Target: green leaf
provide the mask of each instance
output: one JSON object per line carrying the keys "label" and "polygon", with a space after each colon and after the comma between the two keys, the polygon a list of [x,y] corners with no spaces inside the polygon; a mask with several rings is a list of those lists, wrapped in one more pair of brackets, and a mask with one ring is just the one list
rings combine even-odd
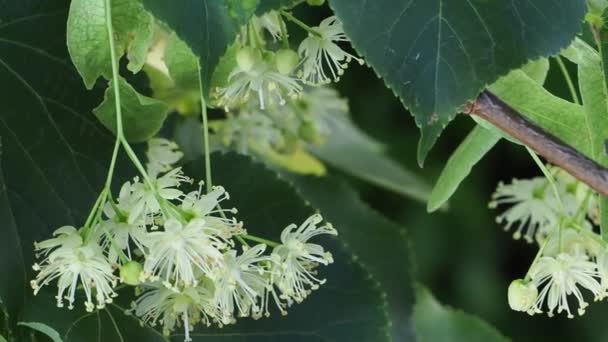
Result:
{"label": "green leaf", "polygon": [[[608,89],[606,69],[603,66],[605,57],[605,53],[601,48],[599,53],[582,41],[577,39],[576,43],[569,49],[573,61],[578,64],[579,89],[580,89],[585,115],[586,130],[585,135],[590,137],[591,142],[588,156],[604,166],[608,167],[608,153],[607,149],[608,137]],[[602,230],[602,235],[606,235],[608,231],[608,197],[604,196],[599,196],[600,223]]]}
{"label": "green leaf", "polygon": [[[314,292],[301,304],[294,304],[289,310],[289,315],[282,317],[276,311],[270,318],[257,320],[241,319],[234,325],[221,328],[204,328],[194,333],[194,342],[235,341],[310,341],[317,340],[374,342],[379,341],[390,341],[388,335],[388,321],[385,310],[386,303],[376,279],[371,278],[369,272],[373,272],[368,264],[362,265],[364,257],[356,252],[346,236],[357,234],[356,229],[345,222],[337,222],[326,215],[326,220],[331,221],[341,234],[338,239],[320,237],[318,242],[334,255],[335,263],[319,269],[321,278],[327,278],[327,283]],[[290,223],[300,223],[315,212],[290,184],[262,164],[254,162],[249,158],[232,153],[228,154],[213,153],[212,158],[215,184],[224,186],[230,193],[229,205],[238,208],[239,216],[250,234],[277,241],[282,230]],[[400,284],[399,294],[405,303],[411,303],[406,290],[409,283],[409,277]],[[186,168],[188,174],[204,176],[202,162]],[[402,269],[407,270],[407,257],[399,259]],[[174,337],[175,342],[184,340],[179,334]],[[403,249],[394,252],[400,256]],[[348,242],[346,248],[340,241]],[[386,228],[373,226],[377,230]],[[343,198],[334,198],[340,202]]]}
{"label": "green leaf", "polygon": [[382,145],[356,127],[350,118],[346,109],[345,111],[336,111],[323,117],[324,123],[328,128],[331,134],[325,142],[319,145],[309,145],[308,149],[315,155],[331,165],[345,172],[369,182],[408,197],[424,202],[429,198],[430,188],[421,177],[405,169],[387,156]]}
{"label": "green leaf", "polygon": [[173,34],[169,37],[165,51],[164,60],[169,71],[169,74],[173,81],[181,88],[187,89],[190,88],[194,89],[198,92],[198,77],[197,72],[198,68],[197,63],[197,58],[187,44],[177,37],[177,35]]}
{"label": "green leaf", "polygon": [[288,175],[304,199],[310,202],[312,206],[318,209],[323,216],[337,228],[340,234],[339,238],[345,242],[351,251],[379,284],[387,299],[387,307],[390,320],[389,331],[393,341],[414,341],[411,322],[412,308],[414,301],[414,292],[412,286],[412,266],[406,233],[402,227],[390,221],[369,207],[348,184],[332,177],[305,177]]}
{"label": "green leaf", "polygon": [[154,92],[154,97],[159,99],[168,104],[182,114],[194,114],[200,112],[200,96],[198,78],[198,69],[197,58],[186,44],[173,33],[165,36],[159,39],[153,51],[148,57],[146,66],[144,68],[150,80],[150,86]]}
{"label": "green leaf", "polygon": [[489,89],[516,110],[546,130],[587,155],[590,150],[591,142],[586,132],[585,114],[582,107],[553,95],[536,81],[520,70],[515,70],[491,85]]}
{"label": "green leaf", "polygon": [[[0,216],[2,219],[2,226],[0,229],[0,273],[6,276],[5,280],[0,283],[0,322],[4,320],[10,322],[10,325],[15,325],[18,313],[24,302],[26,283],[25,269],[21,247],[21,242],[10,205],[5,181],[1,166],[0,167]],[[7,278],[10,274],[10,280]],[[2,320],[3,313],[5,317]]]}
{"label": "green leaf", "polygon": [[208,93],[212,75],[221,57],[229,46],[234,42],[236,35],[241,26],[245,24],[256,9],[257,0],[176,0],[172,1],[160,0],[142,0],[144,5],[155,17],[164,22],[185,42],[199,58],[204,89],[206,94]]}
{"label": "green leaf", "polygon": [[501,138],[501,136],[480,126],[476,126],[473,130],[454,152],[451,156],[444,168],[432,192],[427,205],[427,211],[432,212],[438,209],[447,202],[457,189],[461,182],[470,174],[471,170],[494,146]]}
{"label": "green leaf", "polygon": [[580,29],[582,21],[587,9],[585,0],[560,1],[542,0],[487,1],[483,0],[375,0],[331,0],[330,5],[344,24],[344,29],[356,49],[402,100],[412,113],[422,131],[418,152],[418,159],[421,163],[444,128],[468,100],[475,98],[484,87],[509,71],[523,65],[529,60],[558,53],[561,49],[569,44]]}
{"label": "green leaf", "polygon": [[470,315],[463,312],[444,307],[434,298],[428,290],[418,285],[416,292],[416,304],[414,310],[414,321],[419,342],[458,342],[462,341],[471,342],[506,342],[510,340],[500,334],[497,330],[478,318]]}
{"label": "green leaf", "polygon": [[300,0],[261,0],[256,11],[256,15],[261,15],[272,10],[282,9],[286,8],[290,8],[294,6],[300,2]]}
{"label": "green leaf", "polygon": [[27,327],[39,332],[42,333],[48,337],[54,342],[64,342],[58,332],[44,323],[36,322],[19,322],[18,325]]}
{"label": "green leaf", "polygon": [[[91,89],[100,75],[107,79],[111,79],[111,72],[110,49],[106,25],[105,0],[75,0],[71,2],[68,21],[67,42],[71,58],[82,77],[87,88]],[[153,38],[153,17],[146,11],[138,0],[112,0],[112,15],[117,57],[121,57],[125,52],[129,60],[128,69],[135,73],[139,71],[143,66]]]}
{"label": "green leaf", "polygon": [[0,342],[7,342],[6,338],[4,336],[0,335]]}
{"label": "green leaf", "polygon": [[[129,141],[136,142],[140,142],[145,141],[152,137],[161,129],[169,111],[168,106],[164,103],[155,99],[144,96],[140,94],[123,78],[119,78],[119,87],[122,110],[122,116],[125,136]],[[111,81],[106,91],[104,100],[98,107],[94,109],[94,113],[103,124],[114,133],[116,132],[116,117],[114,87],[114,81]]]}

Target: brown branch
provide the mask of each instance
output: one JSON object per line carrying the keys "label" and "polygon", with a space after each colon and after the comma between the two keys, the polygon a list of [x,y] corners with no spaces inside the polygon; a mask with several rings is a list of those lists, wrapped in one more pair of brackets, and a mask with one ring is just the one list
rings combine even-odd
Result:
{"label": "brown branch", "polygon": [[608,196],[608,170],[567,144],[538,126],[526,118],[489,91],[485,91],[466,109],[465,114],[477,115],[526,145],[551,163],[565,170],[600,194]]}

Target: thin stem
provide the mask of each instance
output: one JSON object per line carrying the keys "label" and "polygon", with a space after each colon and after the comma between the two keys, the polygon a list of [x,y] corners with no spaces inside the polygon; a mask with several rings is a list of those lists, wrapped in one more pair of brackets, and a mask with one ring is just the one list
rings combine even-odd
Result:
{"label": "thin stem", "polygon": [[551,173],[540,159],[532,149],[525,147],[537,165],[541,170],[549,182],[560,207],[561,212],[565,212],[565,208],[562,201],[556,184],[555,179]]}
{"label": "thin stem", "polygon": [[285,48],[289,48],[289,39],[285,22],[279,18],[279,23],[280,27],[281,37],[284,49]]}
{"label": "thin stem", "polygon": [[[104,188],[96,200],[91,211],[88,216],[84,226],[87,231],[92,225],[94,217],[95,218],[99,208],[101,205],[102,201],[104,201],[107,194],[108,189]],[[85,237],[88,233],[89,232],[85,232]]]}
{"label": "thin stem", "polygon": [[541,247],[538,251],[534,259],[525,275],[524,280],[529,281],[530,279],[530,273],[535,265],[542,255],[542,253],[546,245],[547,245],[548,239],[544,241]]}
{"label": "thin stem", "polygon": [[566,81],[568,87],[572,98],[575,103],[580,105],[581,103],[573,81],[564,63],[562,58],[558,54],[555,58],[557,62]]}
{"label": "thin stem", "polygon": [[234,236],[236,237],[237,241],[238,241],[243,245],[247,247],[249,247],[249,244],[239,235]]}
{"label": "thin stem", "polygon": [[282,10],[280,11],[281,15],[282,15],[289,20],[306,31],[318,37],[322,38],[322,34],[313,28],[296,18],[290,13],[286,11]]}
{"label": "thin stem", "polygon": [[113,32],[111,6],[111,0],[105,0],[106,27],[108,35],[111,56],[112,78],[115,101],[116,121],[116,135],[124,147],[127,154],[138,170],[141,174],[148,186],[153,190],[154,187],[145,169],[128,143],[124,135],[122,116],[122,110],[120,93],[119,88],[119,81],[120,77],[118,67],[118,61],[116,57],[116,51]]}
{"label": "thin stem", "polygon": [[[566,213],[565,208],[561,199],[555,180],[553,176],[533,150],[532,151],[529,147],[525,147],[535,162],[541,170],[549,182],[556,198],[561,211],[564,215]],[[559,222],[558,235],[558,248],[560,252],[562,249],[562,243],[563,229],[565,221],[562,217]]]}
{"label": "thin stem", "polygon": [[112,21],[111,4],[111,0],[105,0],[106,27],[107,31],[110,49],[111,56],[112,80],[114,87],[116,119],[116,133],[119,139],[123,136],[122,118],[122,111],[120,98],[119,83],[119,79],[118,62],[116,58],[116,51],[115,47],[113,30]]}
{"label": "thin stem", "polygon": [[210,158],[209,135],[208,119],[207,112],[207,108],[204,94],[203,90],[203,86],[201,74],[201,67],[199,61],[198,66],[198,72],[199,88],[201,108],[201,114],[203,126],[203,144],[202,148],[204,156],[205,164],[205,180],[206,190],[209,194],[212,190],[212,185],[211,162]]}
{"label": "thin stem", "polygon": [[241,237],[247,240],[248,240],[260,243],[265,244],[271,247],[276,247],[280,245],[279,243],[262,238],[255,236],[244,234],[242,235],[238,235]]}

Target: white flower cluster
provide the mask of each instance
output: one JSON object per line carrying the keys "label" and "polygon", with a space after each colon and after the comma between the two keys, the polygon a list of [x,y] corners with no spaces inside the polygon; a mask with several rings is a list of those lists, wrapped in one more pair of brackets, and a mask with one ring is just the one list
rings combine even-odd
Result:
{"label": "white flower cluster", "polygon": [[280,154],[290,154],[302,144],[309,144],[318,145],[324,143],[331,134],[331,128],[328,122],[338,116],[348,114],[348,106],[346,100],[342,99],[335,90],[327,87],[317,87],[305,92],[296,100],[291,100],[284,106],[272,105],[262,112],[254,101],[249,105],[240,109],[238,115],[229,114],[226,119],[214,121],[212,123],[214,143],[221,147],[231,147],[244,154],[255,154],[264,156],[275,153]]}
{"label": "white flower cluster", "polygon": [[[570,318],[574,317],[573,311],[582,315],[589,304],[585,298],[589,293],[595,301],[608,297],[608,245],[594,230],[594,224],[598,223],[598,206],[596,196],[588,187],[558,168],[552,166],[550,170],[554,183],[544,178],[535,178],[527,180],[515,180],[510,184],[499,184],[490,206],[511,205],[508,209],[497,217],[497,222],[505,224],[505,231],[517,226],[513,235],[516,240],[523,236],[529,243],[536,242],[539,246],[539,251],[525,278],[513,281],[508,290],[508,299],[510,307],[514,310],[535,314],[545,312],[551,317],[556,313],[565,313]],[[575,303],[575,309],[570,308]]]}
{"label": "white flower cluster", "polygon": [[581,213],[581,224],[586,227],[590,224],[587,219],[597,223],[599,210],[596,198],[588,187],[575,179],[564,171],[554,167],[550,170],[554,174],[559,200],[549,181],[543,177],[538,177],[530,179],[515,179],[509,184],[499,183],[490,203],[490,208],[495,208],[500,205],[509,205],[510,207],[497,217],[497,222],[504,225],[505,231],[515,228],[513,234],[514,239],[524,238],[529,243],[536,241],[540,243],[558,227],[562,216],[570,217]]}
{"label": "white flower cluster", "polygon": [[260,317],[268,314],[271,300],[282,314],[295,302],[299,302],[326,281],[317,276],[317,266],[333,263],[332,255],[319,245],[309,240],[321,234],[337,235],[337,231],[329,224],[323,224],[320,214],[313,215],[300,225],[289,225],[281,235],[281,243],[270,242],[249,246],[243,238],[249,238],[241,223],[235,219],[236,209],[221,209],[221,203],[229,199],[228,193],[219,185],[208,193],[203,193],[202,186],[191,192],[182,192],[180,186],[194,182],[184,175],[182,169],[171,166],[183,156],[174,143],[163,139],[154,139],[149,142],[148,159],[148,172],[151,176],[151,185],[136,178],[123,185],[116,200],[111,198],[99,211],[98,219],[88,228],[63,227],[54,232],[54,238],[35,244],[41,262],[33,265],[38,274],[31,284],[36,294],[44,286],[56,280],[58,285],[57,304],[62,307],[65,299],[72,309],[81,286],[85,294],[85,306],[88,311],[103,307],[117,295],[114,289],[118,281],[141,288],[143,292],[134,303],[134,313],[149,325],[163,324],[163,331],[167,334],[178,327],[183,327],[186,341],[190,341],[190,332],[196,323],[225,325],[234,323],[237,317]]}
{"label": "white flower cluster", "polygon": [[282,13],[272,11],[260,17],[254,17],[243,29],[237,40],[240,48],[236,55],[236,66],[228,77],[226,85],[214,90],[218,106],[226,108],[226,111],[241,107],[249,102],[251,93],[255,94],[257,104],[262,111],[274,105],[285,105],[288,99],[300,97],[304,89],[303,85],[317,86],[338,81],[352,59],[364,64],[363,60],[343,50],[339,44],[349,42],[343,30],[342,23],[334,16],[325,19],[316,27],[310,27],[289,15],[296,23],[308,30],[309,34],[300,44],[297,52],[285,47],[275,51],[270,50],[265,39],[265,32],[275,42],[282,39],[287,47],[288,34]]}

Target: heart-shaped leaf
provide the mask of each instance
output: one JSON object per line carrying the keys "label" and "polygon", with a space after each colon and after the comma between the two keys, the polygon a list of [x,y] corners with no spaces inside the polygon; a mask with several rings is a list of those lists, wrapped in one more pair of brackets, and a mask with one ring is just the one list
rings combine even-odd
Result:
{"label": "heart-shaped leaf", "polygon": [[502,1],[470,0],[333,0],[329,3],[343,23],[345,31],[358,51],[411,111],[422,133],[418,151],[418,159],[421,163],[441,132],[467,101],[476,97],[483,88],[511,70],[521,66],[531,59],[555,54],[570,43],[581,27],[581,23],[587,9],[585,0],[558,1],[552,0],[524,0]]}

